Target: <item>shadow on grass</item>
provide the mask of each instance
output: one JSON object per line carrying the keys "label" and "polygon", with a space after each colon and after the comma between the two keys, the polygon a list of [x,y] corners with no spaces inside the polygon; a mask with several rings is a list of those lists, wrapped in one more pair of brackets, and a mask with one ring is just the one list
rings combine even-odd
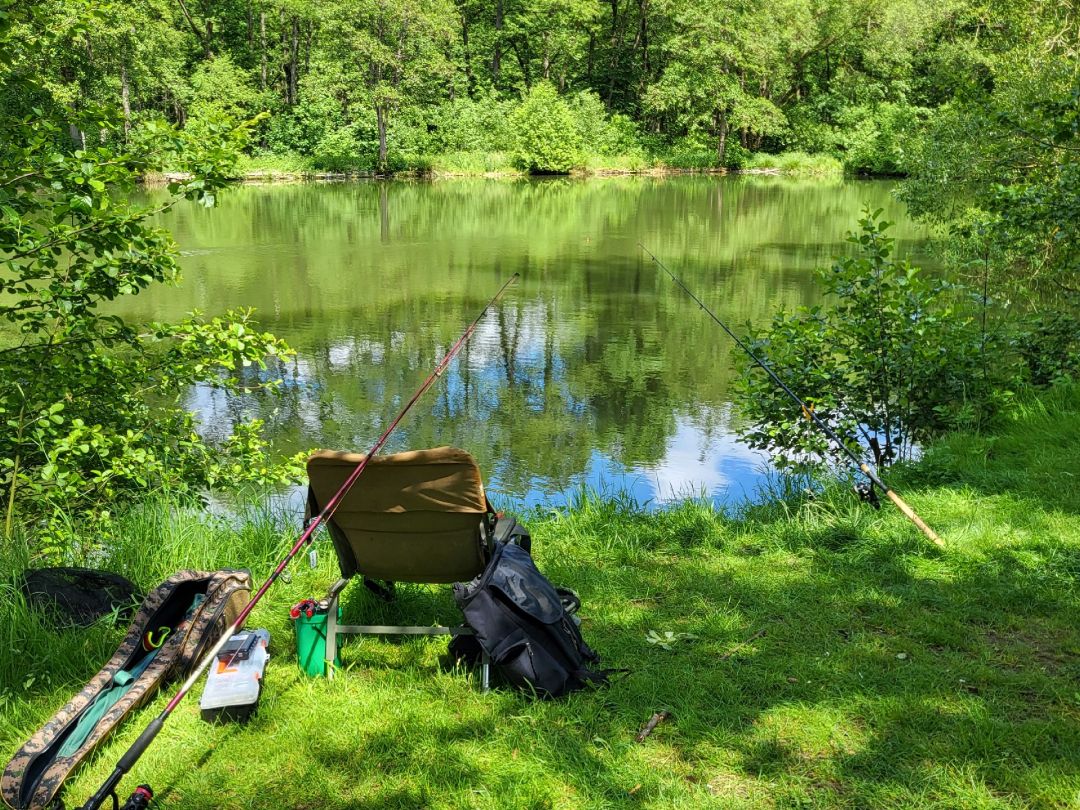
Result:
{"label": "shadow on grass", "polygon": [[[1080,639],[1075,624],[1080,548],[1033,541],[1021,548],[991,547],[976,555],[912,555],[906,540],[869,542],[849,527],[838,531],[850,547],[813,534],[819,543],[780,551],[738,541],[715,549],[684,542],[607,557],[607,550],[577,546],[575,554],[540,528],[537,554],[554,581],[573,585],[584,597],[584,633],[610,666],[629,667],[634,674],[606,690],[576,695],[568,701],[535,703],[511,693],[477,700],[499,701],[490,712],[528,718],[527,729],[500,729],[501,719],[446,721],[435,707],[417,717],[415,731],[374,731],[379,718],[357,718],[357,745],[319,750],[324,767],[358,768],[375,760],[401,779],[410,773],[421,788],[380,794],[369,806],[423,806],[434,795],[510,795],[526,769],[540,766],[536,795],[554,795],[565,789],[586,803],[657,799],[677,786],[689,803],[725,793],[749,802],[876,805],[934,802],[963,806],[1008,799],[1064,801],[1080,773]],[[344,648],[350,674],[405,673],[414,681],[437,677],[446,639],[352,640]],[[344,601],[347,620],[404,623],[455,623],[460,617],[447,588],[403,587],[395,603],[385,604],[354,585]],[[643,746],[631,742],[640,726],[659,708],[673,715]],[[691,634],[668,651],[645,642],[650,629]],[[490,745],[493,756],[526,758],[504,772],[471,749]],[[665,535],[643,528],[641,537]],[[402,698],[416,709],[416,695]]]}

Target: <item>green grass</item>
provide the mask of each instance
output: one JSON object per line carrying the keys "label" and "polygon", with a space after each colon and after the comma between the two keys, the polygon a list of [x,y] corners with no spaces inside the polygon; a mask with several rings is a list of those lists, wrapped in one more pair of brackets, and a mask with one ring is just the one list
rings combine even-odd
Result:
{"label": "green grass", "polygon": [[844,172],[843,164],[834,157],[823,154],[808,154],[800,152],[787,152],[776,154],[759,152],[751,155],[742,169],[755,171],[774,170],[784,174],[807,175],[838,175]]}
{"label": "green grass", "polygon": [[513,165],[508,154],[503,152],[463,151],[436,155],[431,158],[431,173],[436,176],[480,176],[493,174],[518,176],[524,174]]}
{"label": "green grass", "polygon": [[236,172],[239,177],[254,175],[293,175],[304,176],[314,173],[315,169],[310,158],[296,154],[262,154],[253,156],[249,155],[241,155],[236,168]]}
{"label": "green grass", "polygon": [[[584,496],[573,506],[530,517],[538,563],[554,582],[577,588],[583,599],[584,633],[608,665],[632,670],[606,689],[541,703],[501,689],[482,696],[464,672],[446,669],[444,640],[348,641],[341,674],[334,682],[303,678],[290,655],[289,603],[322,592],[336,575],[330,547],[323,541],[317,570],[298,559],[289,582],[276,585],[254,614],[253,625],[270,628],[274,648],[259,714],[246,726],[209,726],[198,720],[197,687],[123,785],[151,782],[166,808],[322,808],[1077,807],[1080,796],[1080,391],[1073,387],[1022,408],[992,436],[953,435],[932,447],[922,463],[893,473],[895,486],[946,540],[944,552],[933,547],[891,507],[876,513],[839,488],[812,500],[773,502],[726,515],[695,501],[650,515],[627,500]],[[107,621],[85,633],[55,632],[25,608],[9,583],[27,560],[18,543],[5,552],[0,608],[0,643],[13,652],[0,663],[0,748],[9,753],[96,671],[123,634]],[[180,566],[249,565],[262,577],[296,528],[278,514],[255,511],[236,523],[150,504],[123,517],[122,541],[101,562],[149,587]],[[455,620],[448,588],[402,587],[398,605],[384,606],[353,585],[344,598],[347,619],[422,623]],[[88,796],[166,699],[161,696],[137,715],[69,785],[69,806]],[[667,651],[646,642],[648,630],[692,634]],[[661,708],[673,715],[640,745],[633,736]]]}

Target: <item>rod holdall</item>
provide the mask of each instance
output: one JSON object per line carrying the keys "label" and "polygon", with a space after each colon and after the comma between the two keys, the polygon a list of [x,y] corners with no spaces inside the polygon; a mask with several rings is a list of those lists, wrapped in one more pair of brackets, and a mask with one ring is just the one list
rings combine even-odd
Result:
{"label": "rod holdall", "polygon": [[[0,795],[8,806],[17,810],[36,810],[47,807],[57,795],[64,781],[114,730],[170,680],[188,674],[249,602],[252,585],[250,572],[230,570],[207,572],[184,570],[175,574],[146,596],[116,653],[89,683],[30,738],[7,765],[0,781]],[[138,800],[134,793],[128,803]]]}

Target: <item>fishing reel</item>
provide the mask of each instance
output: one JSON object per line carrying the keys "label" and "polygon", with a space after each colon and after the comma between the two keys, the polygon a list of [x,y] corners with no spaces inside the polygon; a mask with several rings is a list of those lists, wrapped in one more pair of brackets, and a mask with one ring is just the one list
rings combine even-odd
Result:
{"label": "fishing reel", "polygon": [[153,798],[153,791],[149,785],[144,784],[138,786],[129,797],[120,810],[146,810]]}
{"label": "fishing reel", "polygon": [[876,510],[880,510],[881,504],[874,486],[871,482],[860,482],[853,485],[853,490],[860,500],[869,504]]}

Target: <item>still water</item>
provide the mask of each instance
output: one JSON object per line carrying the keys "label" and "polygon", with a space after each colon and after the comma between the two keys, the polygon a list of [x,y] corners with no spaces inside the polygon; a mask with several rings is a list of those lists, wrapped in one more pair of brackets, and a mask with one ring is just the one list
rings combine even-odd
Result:
{"label": "still water", "polygon": [[143,320],[178,317],[195,308],[212,315],[234,307],[254,307],[261,325],[287,340],[298,354],[269,372],[285,380],[278,397],[228,396],[202,387],[189,392],[188,401],[207,433],[224,432],[238,419],[262,417],[278,450],[366,449],[504,280],[517,271],[522,280],[486,318],[458,359],[392,437],[388,451],[455,444],[477,456],[496,501],[506,505],[558,504],[586,485],[656,504],[678,497],[703,494],[722,504],[753,498],[768,472],[767,460],[738,441],[733,388],[741,360],[727,337],[636,247],[640,240],[661,258],[721,317],[733,325],[764,324],[774,312],[817,302],[811,271],[847,249],[844,239],[865,204],[886,209],[901,256],[922,259],[926,234],[908,218],[887,182],[802,180],[768,177],[674,177],[523,181],[488,180],[247,186],[228,191],[214,211],[184,205],[162,218],[183,250],[184,279],[178,289],[159,289],[124,302],[124,315]]}

